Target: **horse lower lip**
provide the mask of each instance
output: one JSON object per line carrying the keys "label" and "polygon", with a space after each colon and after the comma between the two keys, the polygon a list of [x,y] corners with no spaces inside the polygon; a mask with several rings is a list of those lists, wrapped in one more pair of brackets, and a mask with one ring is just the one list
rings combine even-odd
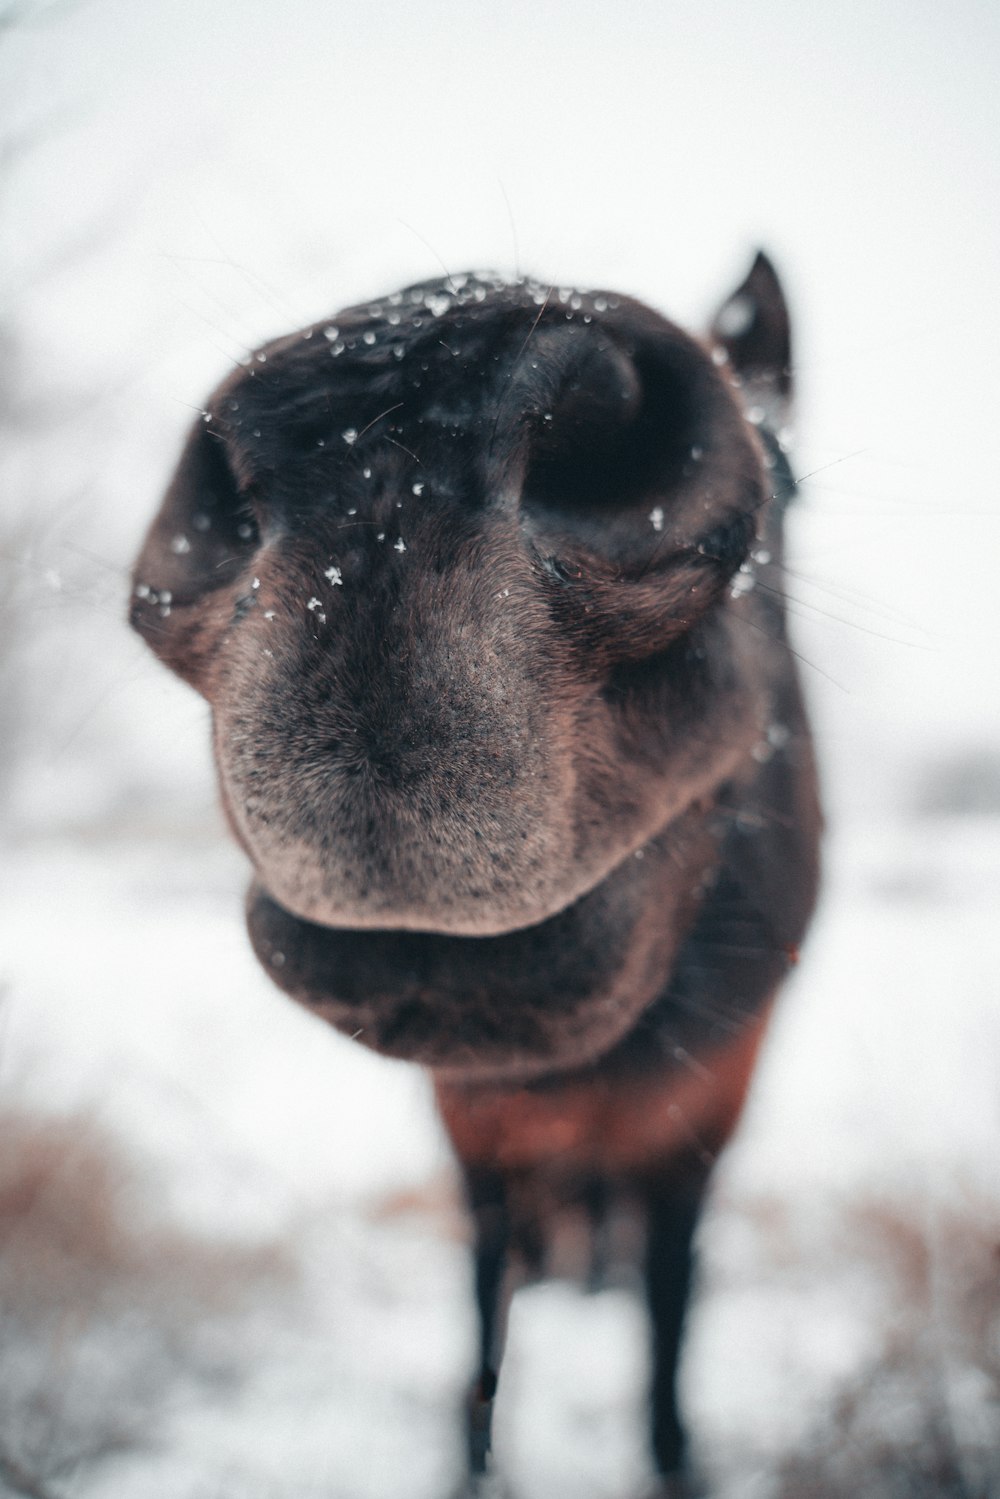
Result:
{"label": "horse lower lip", "polygon": [[[613,1045],[661,990],[686,922],[684,908],[705,861],[716,854],[714,839],[692,836],[685,820],[647,844],[642,859],[627,858],[587,893],[549,918],[500,933],[470,936],[441,931],[340,927],[304,920],[279,903],[259,884],[251,888],[246,918],[258,958],[281,988],[344,1032],[376,1050],[458,1075],[524,1077],[549,1071],[558,1058],[582,1066]],[[693,860],[690,879],[677,883],[678,859]]]}

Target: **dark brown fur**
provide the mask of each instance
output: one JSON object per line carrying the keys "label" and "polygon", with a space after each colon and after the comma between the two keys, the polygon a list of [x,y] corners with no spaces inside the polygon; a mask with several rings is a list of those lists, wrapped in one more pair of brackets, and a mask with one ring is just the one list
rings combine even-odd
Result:
{"label": "dark brown fur", "polygon": [[[657,1338],[653,1446],[664,1474],[682,1461],[672,1385],[693,1226],[708,1167],[736,1122],[772,996],[800,942],[814,901],[819,818],[809,738],[781,608],[781,522],[792,481],[772,431],[789,393],[788,315],[773,269],[761,256],[713,330],[732,366],[643,305],[623,297],[472,278],[423,285],[269,345],[219,387],[194,433],[137,565],[132,621],[155,651],[211,702],[220,787],[231,825],[256,868],[247,913],[254,949],[281,987],[369,1046],[433,1067],[443,1116],[466,1170],[477,1225],[484,1364],[478,1389],[488,1405],[498,1359],[496,1305],[509,1249],[542,1264],[551,1213],[559,1206],[626,1196],[644,1206],[650,1227],[649,1294]],[[472,1401],[472,1466],[482,1467],[488,1438],[479,1401]]]}

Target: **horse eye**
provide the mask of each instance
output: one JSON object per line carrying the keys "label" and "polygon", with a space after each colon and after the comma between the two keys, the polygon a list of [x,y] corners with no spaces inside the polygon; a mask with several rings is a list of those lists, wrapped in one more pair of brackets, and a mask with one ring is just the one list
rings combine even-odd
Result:
{"label": "horse eye", "polygon": [[243,542],[256,544],[260,539],[260,531],[257,519],[252,509],[248,506],[239,511],[236,516],[235,532],[237,539]]}
{"label": "horse eye", "polygon": [[727,569],[733,569],[744,560],[753,541],[755,530],[754,516],[743,512],[729,521],[716,527],[701,538],[695,547],[698,554],[720,564]]}

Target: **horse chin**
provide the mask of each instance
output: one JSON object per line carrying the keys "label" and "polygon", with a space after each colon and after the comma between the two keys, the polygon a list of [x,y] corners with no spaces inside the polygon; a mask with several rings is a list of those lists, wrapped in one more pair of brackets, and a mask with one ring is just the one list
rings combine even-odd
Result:
{"label": "horse chin", "polygon": [[[290,995],[342,1031],[384,1055],[420,1063],[450,1077],[525,1079],[590,1063],[617,1043],[662,989],[697,904],[701,878],[715,851],[712,840],[694,835],[682,822],[625,859],[599,884],[551,917],[498,934],[475,936],[426,931],[332,927],[298,917],[255,881],[247,897],[247,925],[256,956],[276,983]],[[689,866],[690,879],[677,881],[679,862]]]}

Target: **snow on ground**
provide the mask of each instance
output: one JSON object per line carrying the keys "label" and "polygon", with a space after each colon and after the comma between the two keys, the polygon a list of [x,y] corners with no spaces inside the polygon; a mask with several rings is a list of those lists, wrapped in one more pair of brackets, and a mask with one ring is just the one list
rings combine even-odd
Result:
{"label": "snow on ground", "polygon": [[[355,1049],[273,992],[250,955],[242,928],[237,861],[225,846],[194,838],[184,843],[55,844],[11,860],[0,920],[6,941],[2,1096],[23,1137],[62,1121],[64,1156],[51,1145],[39,1190],[10,1196],[3,1219],[23,1241],[44,1240],[49,1219],[64,1217],[63,1316],[30,1304],[15,1278],[0,1271],[0,1305],[17,1326],[0,1355],[0,1447],[56,1484],[54,1492],[101,1496],[348,1492],[380,1499],[404,1481],[413,1494],[437,1495],[456,1454],[452,1412],[471,1346],[467,1271],[449,1166],[421,1076]],[[91,1173],[110,1173],[104,1260],[74,1227],[74,1203]],[[127,1396],[121,1452],[106,1428]],[[16,1182],[20,1156],[7,1136],[6,1173]],[[133,1242],[141,1262],[124,1281],[122,1269]],[[28,1350],[31,1378],[13,1379]],[[150,1371],[137,1391],[130,1386],[141,1364]]]}
{"label": "snow on ground", "polygon": [[[441,1499],[458,1462],[457,1411],[472,1349],[470,1282],[453,1174],[421,1076],[344,1042],[272,989],[249,955],[241,924],[239,858],[204,829],[200,837],[61,842],[9,849],[0,919],[5,938],[0,1104],[7,1118],[0,1187],[0,1305],[8,1331],[0,1348],[0,1450],[63,1493],[90,1499],[164,1495]],[[994,918],[1000,886],[1000,822],[951,817],[888,838],[861,834],[832,840],[827,899],[806,957],[779,1013],[740,1138],[724,1163],[703,1238],[704,1288],[694,1318],[684,1381],[701,1454],[720,1499],[759,1499],[772,1494],[1000,1493],[1000,1198],[996,1146],[1000,1117]],[[635,1491],[644,1471],[642,1396],[647,1363],[643,1317],[624,1290],[589,1297],[565,1284],[528,1291],[517,1306],[496,1444],[528,1499],[608,1499]],[[58,1257],[40,1289],[37,1256]]]}

